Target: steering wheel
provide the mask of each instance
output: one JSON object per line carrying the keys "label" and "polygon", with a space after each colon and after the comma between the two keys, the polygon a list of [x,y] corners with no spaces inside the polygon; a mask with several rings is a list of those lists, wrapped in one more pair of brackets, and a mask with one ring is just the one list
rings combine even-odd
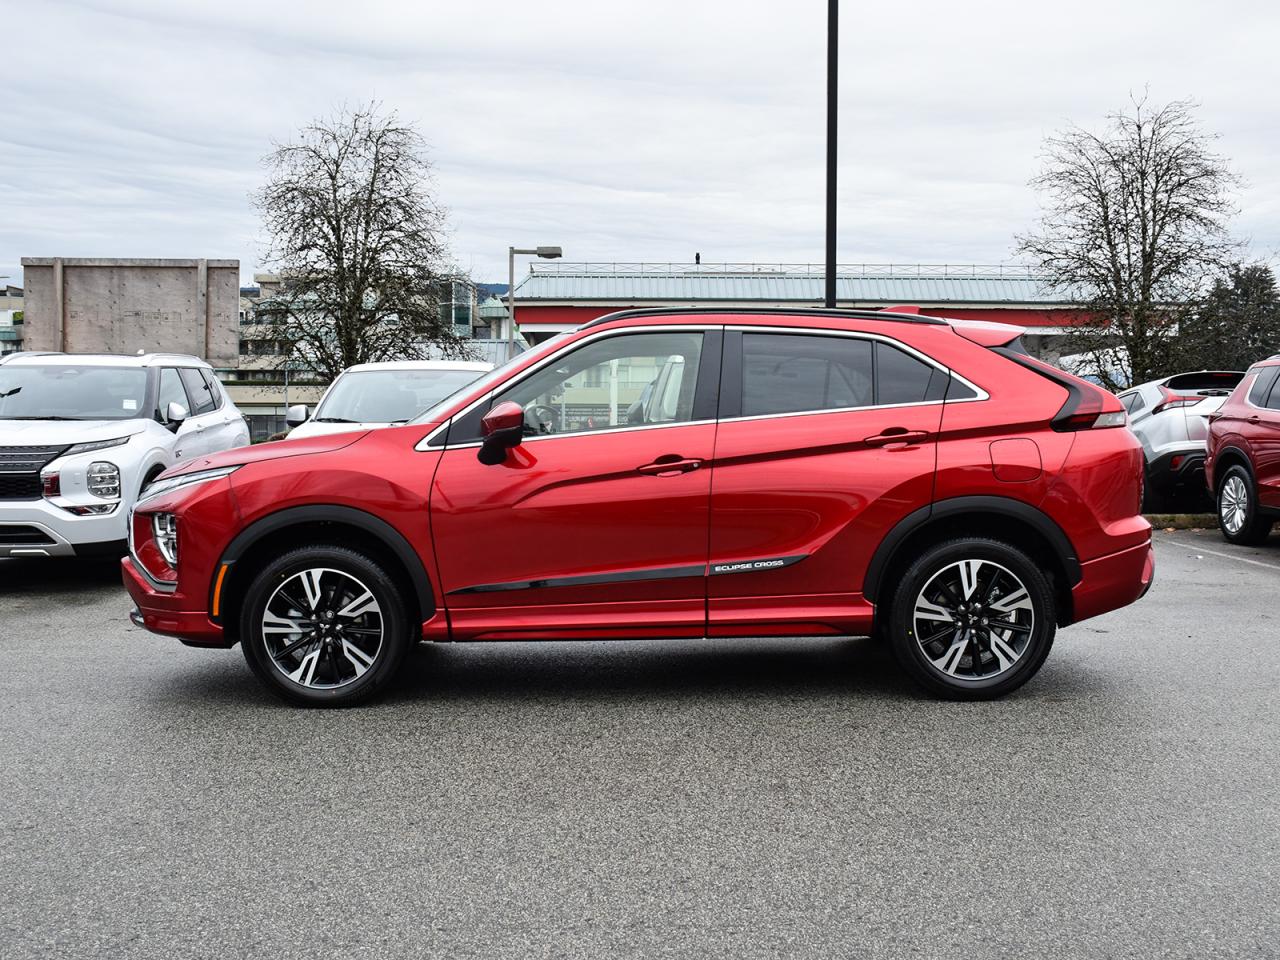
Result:
{"label": "steering wheel", "polygon": [[536,434],[550,434],[558,432],[560,428],[559,421],[560,415],[557,409],[548,405],[535,403],[525,408],[525,421],[527,428]]}

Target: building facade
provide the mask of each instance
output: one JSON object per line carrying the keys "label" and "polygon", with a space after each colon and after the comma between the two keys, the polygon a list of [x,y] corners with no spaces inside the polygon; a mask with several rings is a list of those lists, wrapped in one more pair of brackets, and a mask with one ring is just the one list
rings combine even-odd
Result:
{"label": "building facade", "polygon": [[[821,265],[744,263],[572,263],[533,261],[528,274],[515,286],[516,320],[524,337],[535,343],[612,311],[641,307],[757,307],[808,308],[822,306],[825,278]],[[880,309],[896,305],[916,305],[926,315],[1010,323],[1028,328],[1024,341],[1031,352],[1051,361],[1059,358],[1062,335],[1081,317],[1081,305],[1029,268],[1006,265],[862,265],[838,266],[837,304],[845,308]]]}

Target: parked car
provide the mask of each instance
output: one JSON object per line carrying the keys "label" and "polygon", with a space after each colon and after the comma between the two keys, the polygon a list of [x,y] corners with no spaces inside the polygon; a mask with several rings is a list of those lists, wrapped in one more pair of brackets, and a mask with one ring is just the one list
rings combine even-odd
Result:
{"label": "parked car", "polygon": [[1197,509],[1206,508],[1204,469],[1209,417],[1219,408],[1244,376],[1244,372],[1222,371],[1200,371],[1174,375],[1134,387],[1121,393],[1119,397],[1129,416],[1130,427],[1143,446],[1146,475],[1144,510],[1155,512],[1181,505]]}
{"label": "parked car", "polygon": [[1280,386],[1280,355],[1276,355],[1251,367],[1238,386],[1210,419],[1205,475],[1207,487],[1215,496],[1219,526],[1225,539],[1237,544],[1257,544],[1267,539],[1274,521],[1280,516]]}
{"label": "parked car", "polygon": [[190,356],[158,354],[127,356],[20,353],[7,356],[0,365],[0,557],[74,555],[125,551],[128,512],[144,486],[168,467],[184,459],[211,455],[249,442],[247,425],[207,363]]}
{"label": "parked car", "polygon": [[312,416],[305,405],[291,406],[287,413],[287,422],[292,428],[288,437],[300,438],[387,426],[408,421],[478,378],[493,368],[493,364],[480,361],[427,360],[378,362],[354,365],[338,376],[324,394]]}
{"label": "parked car", "polygon": [[881,635],[910,676],[938,695],[970,699],[997,697],[1024,684],[1042,665],[1058,628],[1134,602],[1148,589],[1154,570],[1150,524],[1139,514],[1142,456],[1117,397],[1025,354],[1017,327],[876,312],[663,309],[613,313],[521,355],[402,427],[297,440],[223,454],[166,472],[133,510],[131,555],[122,565],[137,624],[201,647],[242,646],[251,669],[275,693],[303,704],[351,704],[385,687],[415,640]]}

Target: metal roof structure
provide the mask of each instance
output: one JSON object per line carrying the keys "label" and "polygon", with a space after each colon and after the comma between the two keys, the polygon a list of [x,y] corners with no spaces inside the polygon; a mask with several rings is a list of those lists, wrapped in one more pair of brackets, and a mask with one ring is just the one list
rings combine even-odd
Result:
{"label": "metal roof structure", "polygon": [[[656,302],[821,303],[823,298],[823,270],[816,264],[567,263],[531,263],[529,274],[517,285],[516,296],[522,303]],[[841,302],[883,303],[1071,305],[1075,300],[1029,268],[1013,265],[859,265],[838,265],[837,296]]]}

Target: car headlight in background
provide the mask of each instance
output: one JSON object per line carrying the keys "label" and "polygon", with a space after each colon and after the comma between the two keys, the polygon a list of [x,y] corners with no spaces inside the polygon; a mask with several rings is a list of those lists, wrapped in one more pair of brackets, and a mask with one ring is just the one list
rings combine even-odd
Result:
{"label": "car headlight in background", "polygon": [[131,438],[130,435],[112,439],[74,444],[61,455],[66,456],[100,450],[118,446],[128,443]]}
{"label": "car headlight in background", "polygon": [[238,469],[240,465],[217,468],[195,472],[156,481],[148,486],[142,493],[139,499],[139,503],[173,491],[180,488],[206,482],[228,476]]}
{"label": "car headlight in background", "polygon": [[116,499],[120,498],[121,481],[119,468],[113,463],[102,461],[98,461],[91,464],[86,472],[86,482],[89,493],[103,499]]}
{"label": "car headlight in background", "polygon": [[170,567],[177,569],[178,547],[177,516],[170,513],[157,513],[152,516],[152,530],[157,547],[165,561]]}

